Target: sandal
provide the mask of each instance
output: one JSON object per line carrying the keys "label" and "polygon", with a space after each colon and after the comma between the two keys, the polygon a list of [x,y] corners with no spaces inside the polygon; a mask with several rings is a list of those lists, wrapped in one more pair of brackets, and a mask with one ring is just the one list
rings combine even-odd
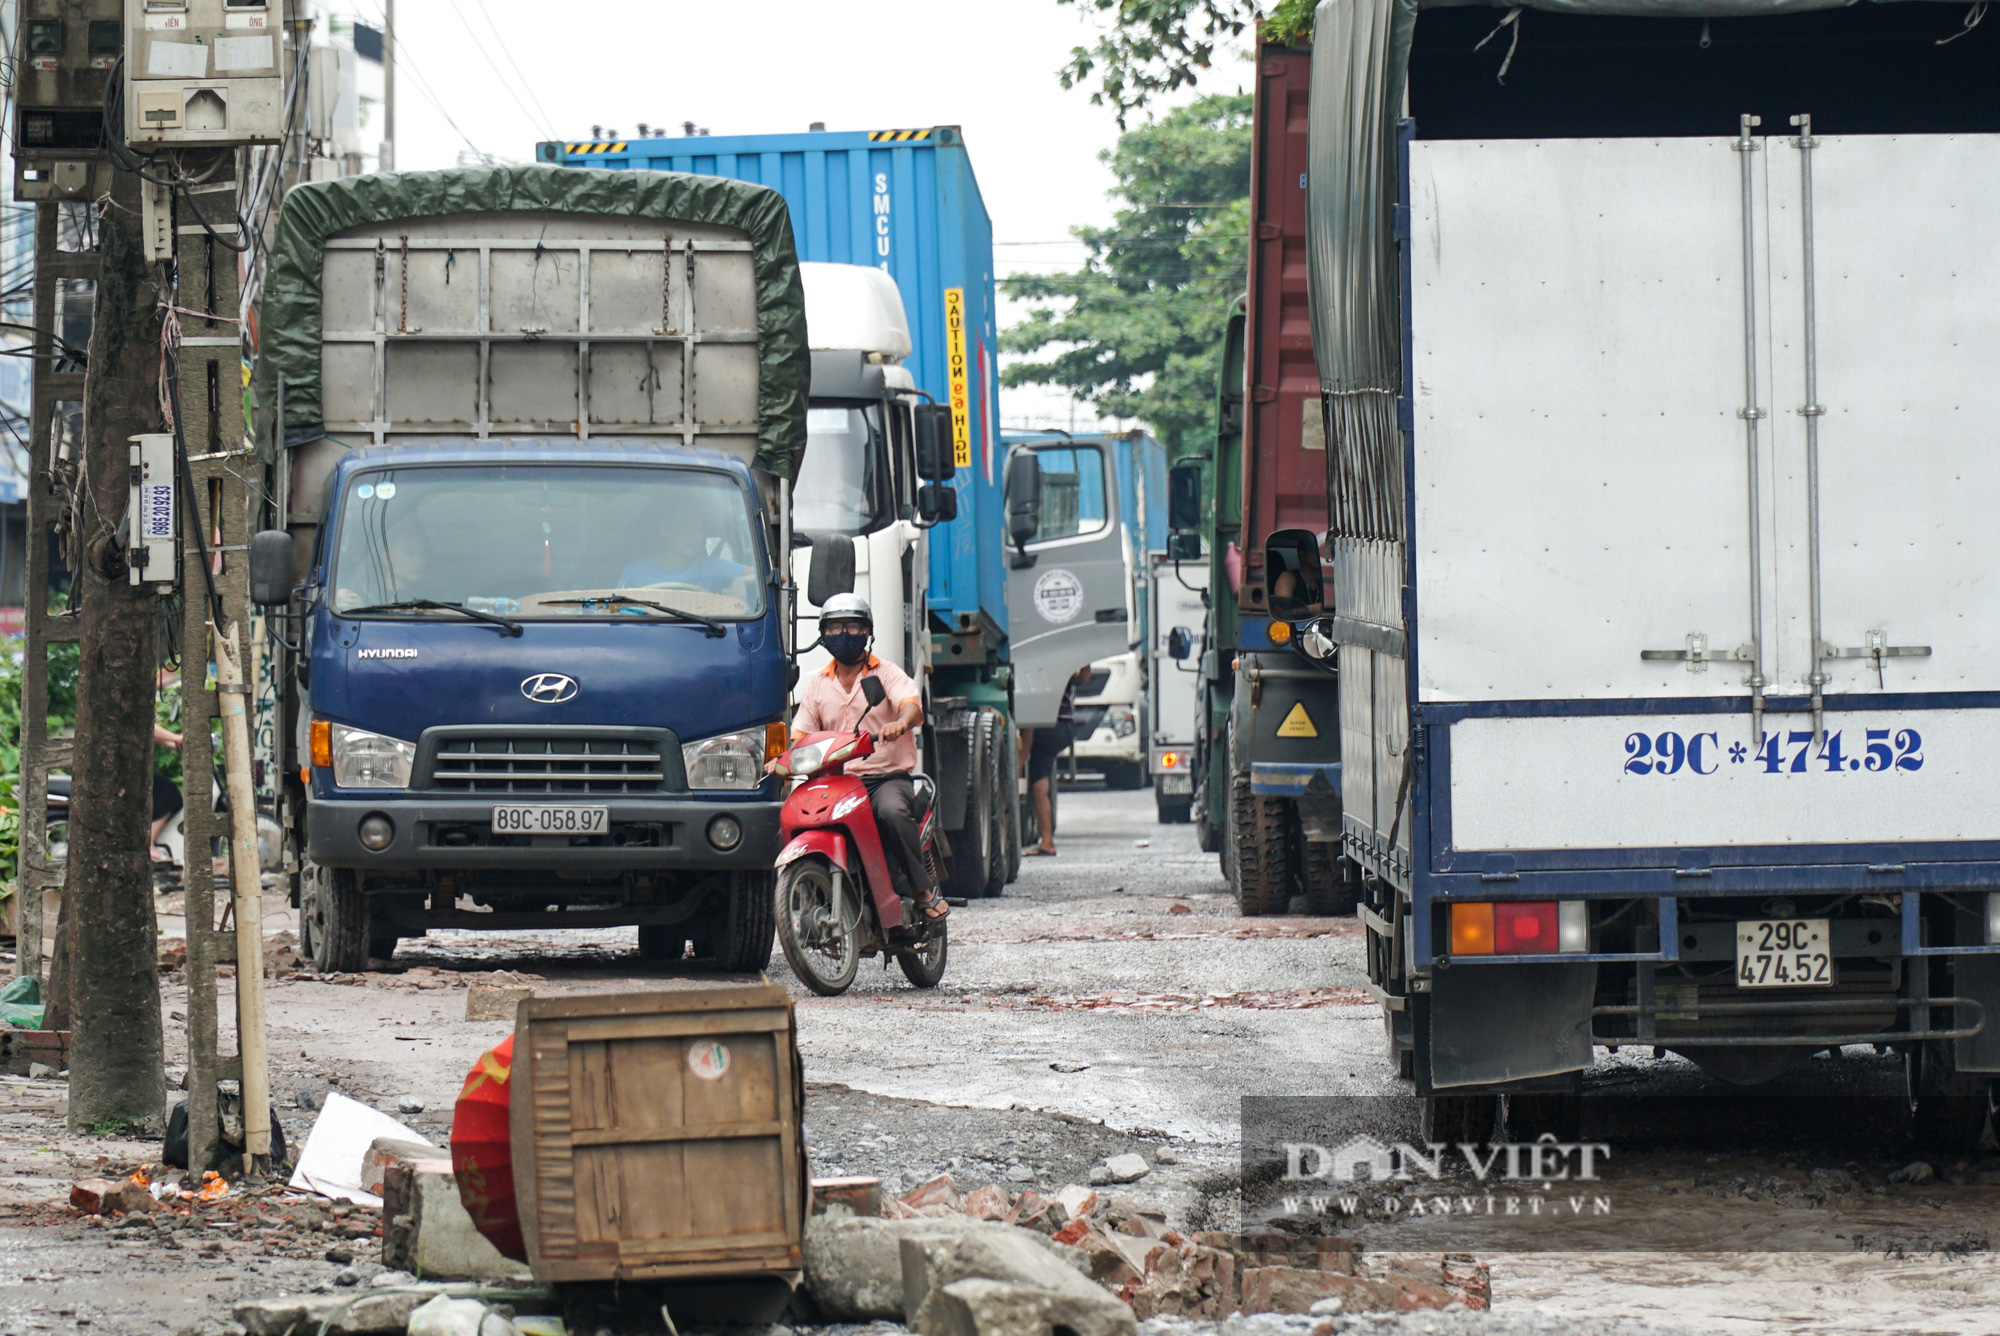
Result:
{"label": "sandal", "polygon": [[[940,923],[949,917],[950,909],[949,903],[940,895],[935,892],[928,898],[915,901],[915,907],[920,913],[922,921],[928,924]],[[933,908],[939,912],[933,913]]]}
{"label": "sandal", "polygon": [[1031,847],[1023,852],[1023,857],[1057,857],[1057,850],[1044,850],[1038,847]]}

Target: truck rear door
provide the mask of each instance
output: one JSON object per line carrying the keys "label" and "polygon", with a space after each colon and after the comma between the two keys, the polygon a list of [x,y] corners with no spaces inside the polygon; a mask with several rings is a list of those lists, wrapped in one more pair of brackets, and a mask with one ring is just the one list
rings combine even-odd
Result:
{"label": "truck rear door", "polygon": [[1861,866],[1988,859],[1995,849],[1978,757],[2000,738],[2000,532],[1985,511],[2000,488],[2000,457],[1987,446],[2000,397],[1990,358],[2000,341],[2000,259],[1978,234],[2000,191],[2000,136],[1799,136],[1747,127],[1735,138],[1410,142],[1406,170],[1414,452],[1415,679],[1421,720],[1449,725],[1429,841],[1434,871],[1475,872],[1504,852],[1509,873],[1692,865],[1848,864],[1824,884],[1874,885]]}

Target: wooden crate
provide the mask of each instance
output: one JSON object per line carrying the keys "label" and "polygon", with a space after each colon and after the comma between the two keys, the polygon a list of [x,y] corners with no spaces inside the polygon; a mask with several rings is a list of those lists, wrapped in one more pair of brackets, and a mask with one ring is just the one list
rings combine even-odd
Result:
{"label": "wooden crate", "polygon": [[540,1283],[736,1276],[797,1272],[802,1265],[801,1238],[807,1202],[805,1154],[801,1128],[803,1086],[791,1001],[782,986],[766,985],[538,999],[523,1003],[518,1014],[510,1112],[515,1187],[531,1268]]}

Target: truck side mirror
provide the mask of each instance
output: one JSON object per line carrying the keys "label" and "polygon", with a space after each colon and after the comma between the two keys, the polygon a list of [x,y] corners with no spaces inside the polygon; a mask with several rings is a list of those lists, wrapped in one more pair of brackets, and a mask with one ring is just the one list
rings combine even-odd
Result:
{"label": "truck side mirror", "polygon": [[1201,467],[1198,463],[1184,463],[1174,466],[1169,473],[1169,529],[1177,533],[1196,532],[1202,526]]}
{"label": "truck side mirror", "polygon": [[294,547],[291,535],[283,530],[266,530],[255,533],[250,544],[249,569],[250,596],[253,603],[263,607],[283,606],[289,603],[294,585]]}
{"label": "truck side mirror", "polygon": [[1198,533],[1189,532],[1169,533],[1167,551],[1169,557],[1177,561],[1188,560],[1199,560],[1202,556],[1202,540]]}
{"label": "truck side mirror", "polygon": [[1018,568],[1033,565],[1033,557],[1025,552],[1026,544],[1034,539],[1040,528],[1041,508],[1041,480],[1039,462],[1034,450],[1020,449],[1010,456],[1006,464],[1005,483],[1008,535],[1017,550],[1012,563]]}
{"label": "truck side mirror", "polygon": [[812,550],[807,583],[807,597],[814,606],[824,607],[828,600],[838,594],[851,593],[854,589],[856,570],[854,543],[849,536],[821,534],[811,537]]}
{"label": "truck side mirror", "polygon": [[1305,529],[1286,529],[1273,532],[1265,543],[1265,575],[1269,610],[1275,618],[1290,619],[1321,611],[1323,597],[1320,552],[1317,536]]}
{"label": "truck side mirror", "polygon": [[1192,648],[1192,635],[1187,627],[1175,627],[1170,630],[1167,640],[1167,652],[1169,658],[1179,661],[1183,661],[1190,657]]}
{"label": "truck side mirror", "polygon": [[938,482],[925,485],[918,490],[917,505],[919,519],[932,524],[949,522],[958,516],[958,493],[955,487],[945,483]]}
{"label": "truck side mirror", "polygon": [[914,410],[915,452],[917,476],[927,482],[949,482],[955,474],[951,411],[948,405],[920,404]]}

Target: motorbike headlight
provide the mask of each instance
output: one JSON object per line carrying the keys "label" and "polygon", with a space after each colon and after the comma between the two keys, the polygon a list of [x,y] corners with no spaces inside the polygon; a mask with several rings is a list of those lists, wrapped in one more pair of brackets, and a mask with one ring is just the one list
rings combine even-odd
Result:
{"label": "motorbike headlight", "polygon": [[829,740],[796,746],[789,752],[788,773],[795,778],[807,778],[817,773],[825,763],[826,756],[832,744]]}
{"label": "motorbike headlight", "polygon": [[1137,720],[1135,712],[1128,706],[1112,706],[1106,712],[1105,721],[1113,730],[1116,736],[1121,738],[1133,735],[1137,729]]}
{"label": "motorbike headlight", "polygon": [[766,749],[766,729],[760,725],[752,729],[719,735],[683,745],[683,759],[689,788],[693,790],[745,790],[755,788],[762,780]]}
{"label": "motorbike headlight", "polygon": [[416,752],[415,744],[395,738],[337,724],[330,724],[329,736],[334,783],[337,787],[360,789],[408,789]]}

